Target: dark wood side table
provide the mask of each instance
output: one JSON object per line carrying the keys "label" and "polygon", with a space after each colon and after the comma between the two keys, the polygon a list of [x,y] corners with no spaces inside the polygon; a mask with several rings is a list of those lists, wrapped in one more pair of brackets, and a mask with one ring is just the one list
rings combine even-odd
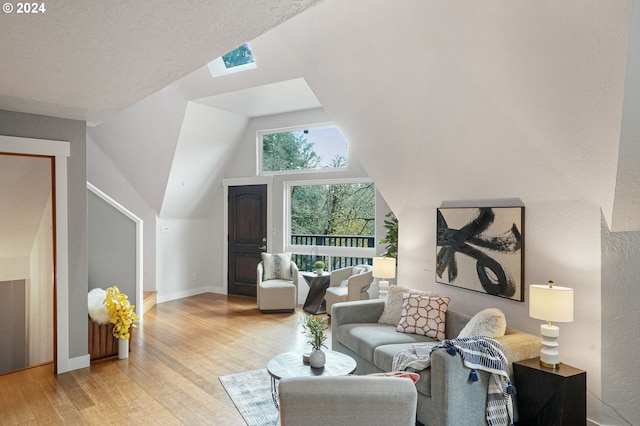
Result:
{"label": "dark wood side table", "polygon": [[322,275],[314,272],[307,272],[301,273],[309,286],[309,292],[302,308],[307,312],[314,314],[319,314],[326,313],[326,301],[324,300],[326,291],[330,284],[330,273],[323,271]]}
{"label": "dark wood side table", "polygon": [[560,364],[556,370],[540,366],[538,357],[513,363],[514,381],[517,392],[516,396],[519,416],[518,426],[535,425],[545,426],[576,425],[586,425],[586,372],[565,364]]}

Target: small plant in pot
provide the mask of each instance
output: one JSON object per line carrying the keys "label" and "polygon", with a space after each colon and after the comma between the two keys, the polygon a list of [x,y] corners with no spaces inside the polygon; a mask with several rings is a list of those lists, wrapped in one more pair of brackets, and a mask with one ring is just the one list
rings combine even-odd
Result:
{"label": "small plant in pot", "polygon": [[314,264],[314,268],[316,272],[318,275],[322,274],[325,267],[325,263],[322,261],[316,261]]}
{"label": "small plant in pot", "polygon": [[310,339],[306,342],[311,345],[313,350],[310,355],[309,360],[310,367],[319,368],[324,367],[326,357],[321,348],[326,347],[324,344],[327,338],[326,331],[328,327],[326,318],[324,319],[318,316],[309,315],[302,319],[302,326],[303,330]]}

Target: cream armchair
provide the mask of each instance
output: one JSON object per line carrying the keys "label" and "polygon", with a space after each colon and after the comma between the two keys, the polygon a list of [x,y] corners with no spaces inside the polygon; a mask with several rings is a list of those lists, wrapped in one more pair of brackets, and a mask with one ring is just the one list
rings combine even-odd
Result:
{"label": "cream armchair", "polygon": [[343,268],[332,271],[330,278],[330,285],[326,292],[325,296],[327,313],[331,314],[331,306],[335,303],[340,302],[369,299],[368,289],[373,280],[371,265],[358,265],[356,266]]}
{"label": "cream armchair", "polygon": [[257,277],[257,300],[258,308],[262,313],[275,312],[293,312],[297,306],[298,280],[299,271],[295,262],[290,261],[289,277],[285,279],[264,279],[270,277],[265,277],[264,262],[260,262],[257,266],[256,271]]}

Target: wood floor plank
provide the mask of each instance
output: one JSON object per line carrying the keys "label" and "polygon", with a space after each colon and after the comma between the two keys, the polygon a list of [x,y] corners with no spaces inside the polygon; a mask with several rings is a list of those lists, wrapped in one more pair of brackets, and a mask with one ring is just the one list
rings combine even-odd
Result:
{"label": "wood floor plank", "polygon": [[308,350],[305,336],[301,333],[300,318],[306,314],[299,309],[293,314],[261,314],[257,309],[255,299],[208,293],[157,305],[144,314],[144,323],[138,327],[129,358],[125,360],[111,359],[96,361],[88,368],[55,376],[51,364],[0,376],[0,425],[98,425],[111,424],[172,425],[215,424],[241,426],[245,423],[218,380],[218,376],[265,368],[269,359],[281,352]]}

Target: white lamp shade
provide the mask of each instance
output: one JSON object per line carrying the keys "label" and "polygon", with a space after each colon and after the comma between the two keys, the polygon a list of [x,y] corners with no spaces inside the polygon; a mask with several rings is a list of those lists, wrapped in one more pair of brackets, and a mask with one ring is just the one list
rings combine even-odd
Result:
{"label": "white lamp shade", "polygon": [[395,277],[396,267],[396,259],[391,257],[373,257],[372,273],[373,277],[386,279]]}
{"label": "white lamp shade", "polygon": [[573,322],[573,289],[565,287],[542,285],[531,285],[529,288],[529,316],[536,319],[555,322]]}

